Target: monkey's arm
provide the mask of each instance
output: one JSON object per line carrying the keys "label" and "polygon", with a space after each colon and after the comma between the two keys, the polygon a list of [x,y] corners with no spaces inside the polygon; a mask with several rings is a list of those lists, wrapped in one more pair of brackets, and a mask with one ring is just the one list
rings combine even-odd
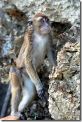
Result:
{"label": "monkey's arm", "polygon": [[49,43],[48,43],[47,56],[49,61],[51,65],[55,67],[55,63],[52,51],[52,40],[51,38]]}
{"label": "monkey's arm", "polygon": [[[24,41],[21,47],[18,57],[15,61],[17,68],[20,68],[24,66],[24,54],[25,56],[27,52],[28,54],[30,50],[31,41],[33,29],[30,25],[27,31],[26,30],[24,37]],[[25,52],[25,50],[26,50],[26,51]],[[21,59],[21,57],[22,57],[22,58]]]}
{"label": "monkey's arm", "polygon": [[36,88],[37,92],[41,90],[42,88],[42,84],[39,78],[37,73],[34,68],[32,64],[31,57],[32,43],[31,45],[32,39],[32,32],[29,28],[28,35],[26,34],[24,39],[27,43],[26,42],[27,46],[26,44],[27,47],[25,48],[24,55],[24,63],[26,70],[27,73],[31,79],[34,84]]}
{"label": "monkey's arm", "polygon": [[48,50],[48,59],[51,65],[54,66],[55,66],[55,63],[53,57],[52,50],[50,50],[52,49]]}
{"label": "monkey's arm", "polygon": [[25,60],[25,63],[26,71],[30,78],[34,84],[36,88],[38,96],[42,99],[43,99],[44,95],[44,91],[45,91],[41,82],[39,78],[37,73],[33,67],[32,63],[30,62],[32,61],[29,61]]}
{"label": "monkey's arm", "polygon": [[38,95],[38,96],[42,96],[43,85],[42,84],[37,73],[34,68],[30,60],[27,59],[29,58],[25,58],[25,63],[26,71],[30,78],[34,84],[36,88]]}

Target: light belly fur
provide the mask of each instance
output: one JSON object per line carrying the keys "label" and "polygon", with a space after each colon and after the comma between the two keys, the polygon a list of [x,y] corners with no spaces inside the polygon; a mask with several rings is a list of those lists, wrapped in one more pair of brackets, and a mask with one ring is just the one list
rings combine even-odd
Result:
{"label": "light belly fur", "polygon": [[34,40],[33,49],[33,55],[32,60],[33,58],[33,64],[36,68],[43,63],[46,53],[47,47],[47,45],[48,41],[47,43],[48,39],[47,38],[39,36],[36,36]]}

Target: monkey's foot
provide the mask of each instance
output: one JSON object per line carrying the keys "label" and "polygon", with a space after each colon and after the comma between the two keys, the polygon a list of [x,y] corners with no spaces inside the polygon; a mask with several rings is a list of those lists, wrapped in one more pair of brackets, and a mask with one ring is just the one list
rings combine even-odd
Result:
{"label": "monkey's foot", "polygon": [[19,119],[24,120],[24,116],[19,112],[14,112],[16,113],[12,112],[11,115],[12,116],[18,117]]}
{"label": "monkey's foot", "polygon": [[14,116],[21,117],[22,116],[20,112],[13,112],[9,115]]}

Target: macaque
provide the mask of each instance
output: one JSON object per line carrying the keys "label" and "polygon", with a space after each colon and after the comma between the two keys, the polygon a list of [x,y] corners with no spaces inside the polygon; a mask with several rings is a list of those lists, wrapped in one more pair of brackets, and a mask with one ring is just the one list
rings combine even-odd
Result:
{"label": "macaque", "polygon": [[44,94],[44,89],[41,81],[38,75],[38,70],[43,63],[46,56],[47,56],[52,66],[56,66],[55,65],[53,58],[51,45],[52,45],[51,29],[50,22],[47,16],[41,13],[39,13],[34,16],[33,21],[31,25],[25,33],[24,40],[24,41],[21,48],[18,56],[16,60],[14,60],[14,62],[10,69],[9,76],[10,74],[11,86],[11,91],[12,95],[11,102],[11,115],[21,116],[20,115],[22,111],[23,113],[24,108],[30,104],[33,100],[35,98],[36,94],[36,92],[41,99],[42,99]]}

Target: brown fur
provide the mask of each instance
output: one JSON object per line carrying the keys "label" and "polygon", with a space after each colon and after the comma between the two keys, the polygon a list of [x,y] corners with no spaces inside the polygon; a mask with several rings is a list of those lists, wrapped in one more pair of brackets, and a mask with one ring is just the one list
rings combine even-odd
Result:
{"label": "brown fur", "polygon": [[33,17],[35,18],[40,17],[44,17],[49,18],[47,16],[42,13],[38,13]]}
{"label": "brown fur", "polygon": [[[24,61],[27,55],[29,59],[30,58],[30,54],[32,47],[32,38],[31,40],[32,36],[32,29],[30,27],[29,30],[25,32],[24,41],[21,48],[17,59],[15,60],[17,68],[21,68],[25,66]],[[21,61],[21,62],[20,63],[20,61]]]}

